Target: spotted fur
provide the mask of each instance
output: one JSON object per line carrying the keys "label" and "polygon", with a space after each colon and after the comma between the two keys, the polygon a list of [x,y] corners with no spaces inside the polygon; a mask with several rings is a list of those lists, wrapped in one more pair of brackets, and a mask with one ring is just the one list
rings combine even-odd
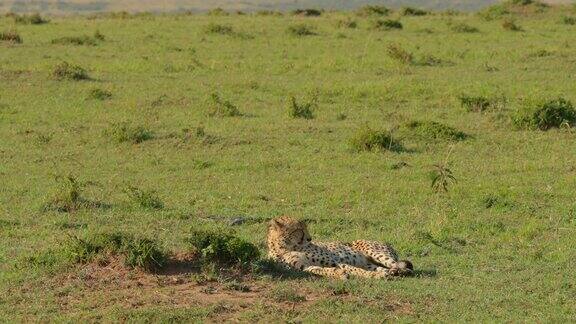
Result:
{"label": "spotted fur", "polygon": [[361,240],[355,241],[349,244],[317,242],[312,240],[305,223],[287,216],[283,216],[272,220],[269,224],[267,242],[270,258],[290,268],[308,272],[323,276],[338,278],[347,278],[351,276],[370,278],[383,278],[410,273],[413,265],[408,261],[398,261],[398,256],[395,250],[389,245],[377,242]]}

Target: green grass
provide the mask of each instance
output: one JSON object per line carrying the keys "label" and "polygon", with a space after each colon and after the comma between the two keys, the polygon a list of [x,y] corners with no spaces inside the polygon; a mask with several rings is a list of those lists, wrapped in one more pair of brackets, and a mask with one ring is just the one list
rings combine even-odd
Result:
{"label": "green grass", "polygon": [[[212,321],[231,320],[271,322],[304,321],[379,322],[388,320],[406,322],[574,322],[574,264],[576,147],[572,122],[542,131],[534,127],[515,127],[516,115],[541,107],[551,112],[565,111],[566,105],[542,105],[562,98],[575,104],[574,26],[562,22],[572,9],[527,7],[525,13],[511,15],[523,32],[504,30],[501,19],[487,20],[477,15],[432,13],[424,16],[401,16],[402,30],[372,31],[371,20],[386,18],[327,11],[317,18],[286,15],[113,15],[94,17],[50,17],[50,24],[17,24],[23,44],[0,43],[0,322],[173,321]],[[124,233],[131,237],[152,239],[159,251],[188,251],[191,232],[206,231],[233,235],[265,252],[266,223],[270,218],[286,214],[307,219],[314,239],[349,241],[362,238],[390,242],[415,265],[417,276],[388,281],[350,280],[343,289],[325,279],[287,274],[254,275],[241,283],[257,288],[250,294],[234,291],[245,307],[218,302],[226,294],[211,290],[213,284],[181,286],[169,276],[150,276],[138,286],[135,281],[111,279],[108,284],[92,280],[91,262],[61,267],[59,251],[71,236],[85,240],[99,233]],[[467,140],[426,140],[403,132],[408,121],[435,121],[470,136]],[[402,64],[387,54],[390,44],[397,44],[417,61],[425,54],[453,63],[440,65]],[[146,208],[125,193],[130,184],[157,194],[165,208]],[[107,37],[96,46],[70,46],[50,43],[55,38],[94,34],[97,30]],[[314,94],[314,119],[291,118],[286,108],[292,95],[299,106],[309,101],[308,94]],[[147,241],[134,242],[130,263],[144,265],[155,255]],[[231,27],[234,33],[252,35],[251,39],[205,32],[210,23]],[[286,28],[303,24],[313,27],[314,37],[293,37]],[[215,109],[226,111],[230,103],[242,116],[217,118],[209,113]],[[351,149],[351,141],[361,129],[373,130],[358,143],[369,151]],[[459,23],[479,29],[474,33],[454,32],[450,27]],[[0,18],[0,31],[13,29],[13,18]],[[387,150],[390,138],[401,142],[403,150]],[[338,28],[338,21],[355,20],[356,28]],[[103,100],[92,89],[105,89],[114,95]],[[240,217],[248,220],[231,228],[230,220]],[[431,169],[437,179],[432,189]],[[537,113],[522,116],[557,116]],[[64,179],[71,173],[76,183]]]}

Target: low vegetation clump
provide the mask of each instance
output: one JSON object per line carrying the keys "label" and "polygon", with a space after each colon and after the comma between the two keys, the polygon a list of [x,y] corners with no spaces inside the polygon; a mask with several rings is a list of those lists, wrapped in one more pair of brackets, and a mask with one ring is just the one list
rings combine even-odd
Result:
{"label": "low vegetation clump", "polygon": [[564,16],[562,19],[563,24],[570,25],[576,25],[576,17],[572,16]]}
{"label": "low vegetation clump", "polygon": [[514,20],[510,18],[505,18],[502,23],[502,27],[506,30],[513,31],[522,31],[522,28],[516,24]]}
{"label": "low vegetation clump", "polygon": [[156,242],[145,238],[136,237],[120,233],[106,233],[96,235],[83,239],[76,237],[72,237],[65,243],[64,250],[66,255],[70,261],[77,263],[86,263],[94,261],[102,262],[106,262],[107,257],[117,255],[122,256],[126,265],[132,268],[140,268],[147,271],[153,271],[161,269],[166,263],[168,258],[165,252],[161,250]]}
{"label": "low vegetation clump", "polygon": [[298,37],[306,36],[310,36],[317,35],[317,33],[313,27],[305,24],[297,24],[295,25],[289,26],[287,30],[290,35]]}
{"label": "low vegetation clump", "polygon": [[316,100],[312,100],[305,102],[298,103],[295,97],[291,97],[289,103],[288,108],[290,117],[295,118],[314,119],[314,111],[317,105]]}
{"label": "low vegetation clump", "polygon": [[64,80],[77,81],[84,80],[88,80],[89,76],[86,70],[80,66],[71,64],[67,62],[61,62],[55,66],[52,72],[52,76],[57,80],[63,81]]}
{"label": "low vegetation clump", "polygon": [[429,14],[429,12],[425,10],[420,9],[411,7],[404,7],[400,9],[400,14],[404,16],[423,16]]}
{"label": "low vegetation clump", "polygon": [[45,24],[49,22],[50,21],[44,18],[39,14],[37,13],[33,13],[35,14],[25,15],[18,15],[14,14],[13,16],[14,20],[17,24],[23,24],[36,25]]}
{"label": "low vegetation clump", "polygon": [[529,105],[520,110],[513,118],[513,122],[518,128],[527,129],[531,129],[548,130],[552,128],[559,128],[563,126],[573,127],[576,123],[576,110],[571,102],[563,98],[559,98],[545,102]]}
{"label": "low vegetation clump", "polygon": [[368,5],[360,8],[356,11],[357,15],[360,16],[364,17],[373,16],[385,16],[389,14],[391,10],[383,6],[372,5]]}
{"label": "low vegetation clump", "polygon": [[349,143],[352,150],[357,152],[368,151],[389,151],[398,152],[403,150],[402,145],[392,137],[392,134],[388,131],[375,130],[367,126],[365,126],[357,130],[355,134],[350,138]]}
{"label": "low vegetation clump", "polygon": [[221,8],[216,8],[211,10],[206,13],[209,16],[226,16],[230,15],[230,13]]}
{"label": "low vegetation clump", "polygon": [[510,12],[504,5],[500,4],[496,4],[496,5],[491,6],[479,12],[478,15],[485,20],[490,21],[501,18],[502,17],[510,14]]}
{"label": "low vegetation clump", "polygon": [[467,138],[466,134],[452,127],[437,122],[431,121],[412,121],[404,125],[410,134],[422,139],[427,140],[439,140],[458,141],[463,140]]}
{"label": "low vegetation clump", "polygon": [[195,252],[199,254],[200,260],[203,264],[212,263],[231,265],[237,264],[242,265],[247,265],[254,261],[258,260],[260,253],[257,247],[253,244],[231,235],[209,231],[195,231],[189,237],[188,242]]}
{"label": "low vegetation clump", "polygon": [[89,199],[84,198],[82,194],[87,184],[79,181],[79,180],[72,176],[66,176],[68,177],[57,178],[59,185],[57,190],[53,196],[45,203],[43,205],[41,209],[43,212],[54,211],[64,213],[71,213],[83,209],[100,208],[104,206],[104,205],[98,202],[87,200]]}
{"label": "low vegetation clump", "polygon": [[358,27],[358,25],[356,21],[349,18],[345,18],[347,19],[341,19],[337,20],[336,25],[339,28],[347,28],[354,29]]}
{"label": "low vegetation clump", "polygon": [[294,303],[306,301],[305,296],[300,295],[294,287],[285,285],[278,285],[267,294],[273,301],[281,303],[284,302]]}
{"label": "low vegetation clump", "polygon": [[51,43],[57,45],[64,45],[85,46],[94,46],[98,45],[99,39],[95,37],[86,35],[82,35],[84,36],[70,36],[53,39]]}
{"label": "low vegetation clump", "polygon": [[145,209],[152,210],[158,210],[164,208],[164,204],[161,199],[155,191],[151,190],[145,190],[135,187],[131,186],[126,188],[125,192],[130,199],[134,203],[138,206]]}
{"label": "low vegetation clump", "polygon": [[22,37],[15,31],[11,30],[9,30],[0,33],[0,41],[5,42],[16,44],[21,44],[23,41]]}
{"label": "low vegetation clump", "polygon": [[456,23],[451,26],[451,30],[454,32],[461,33],[475,33],[479,32],[479,29],[475,27],[468,25],[464,23]]}
{"label": "low vegetation clump", "polygon": [[112,138],[119,143],[124,143],[126,142],[134,144],[138,144],[143,142],[154,138],[153,132],[141,126],[134,126],[125,122],[121,123],[114,124],[107,130],[106,134]]}
{"label": "low vegetation clump", "polygon": [[445,163],[443,164],[438,164],[434,165],[430,173],[431,185],[432,190],[437,193],[448,192],[450,184],[456,182],[457,180],[452,171]]}
{"label": "low vegetation clump", "polygon": [[412,54],[397,44],[392,44],[387,47],[386,52],[389,57],[400,63],[408,65],[414,63],[414,58]]}
{"label": "low vegetation clump", "polygon": [[232,117],[243,116],[238,108],[238,107],[229,101],[221,98],[218,94],[214,93],[211,96],[211,100],[212,104],[211,107],[211,111],[209,112],[209,116],[216,117]]}
{"label": "low vegetation clump", "polygon": [[235,33],[233,27],[229,25],[217,24],[215,23],[211,23],[204,27],[204,32],[208,34],[229,35],[234,35]]}
{"label": "low vegetation clump", "polygon": [[482,112],[487,110],[494,105],[493,101],[487,97],[481,96],[471,96],[463,95],[458,98],[463,108],[470,112]]}
{"label": "low vegetation clump", "polygon": [[375,30],[381,30],[385,31],[386,30],[401,29],[404,27],[403,26],[399,21],[390,19],[380,19],[372,22],[371,28]]}
{"label": "low vegetation clump", "polygon": [[317,17],[322,15],[322,11],[321,10],[313,9],[295,9],[297,10],[293,10],[292,13],[293,15],[309,17]]}
{"label": "low vegetation clump", "polygon": [[111,98],[112,98],[112,94],[110,91],[102,89],[96,88],[90,90],[88,96],[90,99],[99,100],[104,101],[102,100],[107,100]]}

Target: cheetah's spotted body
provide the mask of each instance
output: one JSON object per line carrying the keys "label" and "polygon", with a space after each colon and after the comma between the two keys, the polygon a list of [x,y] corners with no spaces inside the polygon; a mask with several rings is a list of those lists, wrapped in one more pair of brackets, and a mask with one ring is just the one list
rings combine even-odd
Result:
{"label": "cheetah's spotted body", "polygon": [[323,276],[338,278],[347,278],[351,275],[360,277],[375,278],[382,278],[410,273],[413,265],[408,261],[398,261],[398,255],[391,246],[377,242],[358,240],[349,244],[337,243],[326,243],[313,241],[304,223],[287,216],[283,216],[272,220],[269,225],[267,241],[270,258],[290,268],[308,272]]}

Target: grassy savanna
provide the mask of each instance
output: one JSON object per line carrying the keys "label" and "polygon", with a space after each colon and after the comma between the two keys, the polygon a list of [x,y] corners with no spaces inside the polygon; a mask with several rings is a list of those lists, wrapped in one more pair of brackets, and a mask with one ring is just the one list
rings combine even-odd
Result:
{"label": "grassy savanna", "polygon": [[[530,5],[511,17],[521,32],[503,28],[504,16],[487,21],[477,14],[373,17],[344,13],[325,13],[317,18],[287,15],[209,15],[52,17],[44,24],[16,24],[13,17],[0,17],[0,32],[20,36],[21,42],[0,39],[0,321],[198,321],[207,320],[341,322],[414,321],[450,321],[567,322],[576,321],[576,201],[576,141],[571,103],[576,104],[575,26],[564,22],[576,13],[571,7],[531,10]],[[307,220],[315,239],[349,241],[362,238],[391,242],[418,270],[415,277],[386,281],[352,280],[343,283],[307,276],[272,276],[258,271],[230,279],[213,268],[173,274],[145,274],[138,264],[151,269],[166,263],[157,250],[188,253],[191,232],[201,230],[231,234],[256,245],[265,254],[266,221],[283,213]],[[108,249],[133,261],[118,265],[85,257]],[[123,233],[128,237],[105,243],[90,243],[87,238],[100,233]],[[398,21],[403,28],[382,29],[376,19]],[[231,220],[242,217],[245,221],[231,227]]]}

